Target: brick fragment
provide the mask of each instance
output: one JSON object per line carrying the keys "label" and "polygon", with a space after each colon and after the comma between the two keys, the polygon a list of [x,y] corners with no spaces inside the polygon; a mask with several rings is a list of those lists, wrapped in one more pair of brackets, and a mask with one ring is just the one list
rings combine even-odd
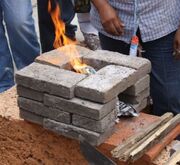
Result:
{"label": "brick fragment", "polygon": [[34,63],[21,70],[16,73],[16,83],[19,85],[36,90],[41,92],[45,92],[59,96],[66,98],[73,98],[74,96],[74,89],[76,84],[80,81],[86,77],[85,75],[58,68],[46,65],[35,63]]}
{"label": "brick fragment", "polygon": [[95,146],[99,145],[105,141],[111,134],[112,136],[112,134],[114,130],[114,126],[109,126],[106,131],[106,132],[102,134],[87,130],[83,128],[80,128],[75,126],[62,123],[58,122],[48,119],[44,119],[43,126],[43,127],[56,133],[73,139],[79,140],[79,135],[82,135],[91,145],[95,145]]}
{"label": "brick fragment", "polygon": [[38,115],[48,118],[65,123],[69,124],[71,122],[71,118],[70,113],[65,112],[58,109],[52,108],[47,107],[42,104],[42,103],[28,99],[20,97],[18,99],[18,103],[19,107],[25,110],[35,114]]}
{"label": "brick fragment", "polygon": [[136,70],[130,68],[114,65],[108,65],[100,70],[95,74],[88,77],[77,84],[75,90],[75,96],[85,99],[90,100],[101,103],[105,103],[113,99],[114,98],[120,93],[124,91],[129,87],[133,85],[137,80],[137,74]]}
{"label": "brick fragment", "polygon": [[115,103],[116,105],[117,98],[112,100],[109,102],[105,104],[101,104],[84,100],[78,98],[74,98],[70,100],[64,99],[63,98],[50,95],[45,94],[44,99],[44,104],[50,107],[52,107],[60,109],[66,112],[70,112],[71,113],[76,114],[87,117],[92,119],[99,120],[106,116],[109,113],[115,108]]}
{"label": "brick fragment", "polygon": [[98,120],[95,120],[85,117],[78,115],[73,115],[72,118],[72,124],[79,127],[87,129],[92,131],[101,133],[105,132],[109,124],[115,123],[116,113],[114,109],[112,112],[111,112],[102,119],[97,121]]}

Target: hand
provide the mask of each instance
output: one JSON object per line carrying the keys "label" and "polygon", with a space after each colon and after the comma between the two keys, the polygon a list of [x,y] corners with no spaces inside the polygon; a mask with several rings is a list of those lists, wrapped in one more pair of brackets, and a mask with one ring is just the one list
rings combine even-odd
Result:
{"label": "hand", "polygon": [[176,33],[175,35],[174,42],[174,53],[173,54],[177,60],[180,60],[180,28],[179,28]]}
{"label": "hand", "polygon": [[119,36],[123,34],[124,32],[124,25],[123,23],[118,16],[114,8],[112,7],[108,4],[104,4],[102,8],[102,5],[99,11],[101,22],[103,27],[106,32],[112,35]]}

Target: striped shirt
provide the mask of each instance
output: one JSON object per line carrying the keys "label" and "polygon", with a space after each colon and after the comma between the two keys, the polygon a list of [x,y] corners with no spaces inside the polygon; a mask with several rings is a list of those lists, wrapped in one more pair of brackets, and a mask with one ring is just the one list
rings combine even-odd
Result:
{"label": "striped shirt", "polygon": [[[117,11],[118,15],[125,25],[125,33],[121,36],[113,36],[105,32],[101,24],[101,23],[98,12],[97,11],[93,5],[92,4],[91,17],[92,24],[96,27],[99,32],[105,35],[115,39],[121,40],[127,43],[130,43],[130,41],[133,35],[135,29],[139,28],[141,33],[141,37],[143,42],[146,42],[155,40],[167,35],[172,32],[176,30],[177,30],[178,26],[180,26],[180,0],[108,0],[110,5]],[[135,11],[135,7],[136,5],[136,9]]]}

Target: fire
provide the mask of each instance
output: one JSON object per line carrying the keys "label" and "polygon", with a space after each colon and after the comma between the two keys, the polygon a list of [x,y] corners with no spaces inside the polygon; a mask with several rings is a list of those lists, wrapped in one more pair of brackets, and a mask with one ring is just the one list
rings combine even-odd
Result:
{"label": "fire", "polygon": [[49,0],[48,3],[48,11],[50,14],[55,27],[55,38],[53,46],[57,49],[58,48],[67,45],[71,44],[72,45],[70,49],[68,51],[64,52],[69,58],[70,59],[70,63],[75,71],[79,73],[80,73],[84,74],[85,72],[84,68],[88,67],[87,66],[86,64],[82,63],[82,61],[79,57],[79,54],[77,50],[75,45],[76,43],[76,41],[74,41],[69,38],[65,35],[65,24],[61,19],[60,8],[57,2],[56,1],[55,9],[52,9],[51,0]]}

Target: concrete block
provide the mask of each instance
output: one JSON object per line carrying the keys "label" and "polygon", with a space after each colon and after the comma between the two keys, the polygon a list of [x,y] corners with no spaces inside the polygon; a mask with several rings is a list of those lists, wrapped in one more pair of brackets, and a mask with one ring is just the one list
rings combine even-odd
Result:
{"label": "concrete block", "polygon": [[143,100],[138,104],[133,105],[133,107],[137,110],[135,111],[140,112],[144,109],[145,109],[148,103],[147,99],[148,100],[146,97],[144,100]]}
{"label": "concrete block", "polygon": [[151,69],[151,65],[150,61],[144,58],[137,57],[133,57],[126,55],[125,55],[115,52],[103,50],[98,50],[93,53],[87,55],[83,57],[83,61],[89,65],[96,68],[97,69],[99,69],[107,65],[109,65],[111,64],[123,66],[131,68],[138,70],[139,75],[138,73],[139,78],[145,77],[144,76],[148,73],[150,73]]}
{"label": "concrete block", "polygon": [[[51,51],[43,54],[37,57],[35,61],[39,63],[44,64],[55,66],[57,67],[69,69],[72,68],[69,63],[70,59],[76,58],[78,57],[80,58],[93,52],[93,51],[84,47],[83,47],[76,45],[67,45]],[[74,54],[72,55],[73,54],[69,54],[73,52],[74,50]]]}
{"label": "concrete block", "polygon": [[135,83],[137,82],[137,71],[133,69],[125,67],[114,65],[108,65],[100,70],[95,74],[88,77],[77,84],[75,90],[75,96],[89,100],[91,100],[95,102],[104,103],[108,102],[114,98],[120,93],[124,91]]}
{"label": "concrete block", "polygon": [[17,88],[17,93],[20,97],[21,96],[25,98],[28,98],[34,100],[42,102],[44,97],[44,93],[38,91],[28,88],[21,86],[18,85]]}
{"label": "concrete block", "polygon": [[19,113],[21,118],[25,120],[36,124],[43,125],[43,119],[45,119],[41,116],[34,113],[32,113],[28,111],[24,110],[21,108],[20,109],[20,113]]}
{"label": "concrete block", "polygon": [[50,107],[52,107],[60,109],[64,111],[79,115],[93,119],[98,120],[102,119],[114,109],[117,101],[117,98],[112,100],[109,102],[105,104],[101,104],[84,100],[78,98],[74,98],[70,100],[64,99],[63,98],[50,95],[45,94],[44,99],[44,104]]}
{"label": "concrete block", "polygon": [[60,121],[60,122],[69,124],[71,121],[71,117],[70,113],[59,110],[60,109],[51,108],[44,106],[42,103],[28,99],[20,97],[18,99],[18,103],[19,107],[27,111],[35,114],[38,115],[48,118],[58,121]]}
{"label": "concrete block", "polygon": [[116,111],[114,110],[111,112],[102,119],[97,121],[98,120],[95,120],[85,117],[78,115],[73,114],[72,119],[72,124],[79,127],[87,129],[92,131],[101,133],[105,132],[108,126],[108,125],[113,123],[115,124],[116,115]]}
{"label": "concrete block", "polygon": [[91,131],[81,128],[71,125],[65,124],[51,120],[47,119],[44,119],[43,126],[43,127],[56,133],[73,139],[79,140],[79,135],[82,135],[91,145],[95,145],[95,146],[99,145],[105,141],[111,134],[112,136],[112,134],[114,130],[114,126],[109,126],[106,131],[106,132],[102,134]]}
{"label": "concrete block", "polygon": [[136,82],[133,86],[128,88],[128,89],[123,92],[123,94],[132,95],[132,96],[136,96],[140,93],[147,88],[151,87],[150,86],[150,77],[151,76],[147,75],[146,76]]}
{"label": "concrete block", "polygon": [[36,63],[32,63],[32,64],[17,72],[16,75],[16,83],[19,85],[36,90],[41,92],[45,92],[66,98],[73,98],[74,96],[74,89],[76,84],[80,81],[86,77],[85,75],[58,68],[46,65]]}
{"label": "concrete block", "polygon": [[146,89],[140,93],[136,96],[132,96],[124,94],[120,94],[119,96],[119,100],[124,101],[122,102],[133,104],[137,104],[141,103],[141,101],[150,96],[150,88],[148,88]]}

